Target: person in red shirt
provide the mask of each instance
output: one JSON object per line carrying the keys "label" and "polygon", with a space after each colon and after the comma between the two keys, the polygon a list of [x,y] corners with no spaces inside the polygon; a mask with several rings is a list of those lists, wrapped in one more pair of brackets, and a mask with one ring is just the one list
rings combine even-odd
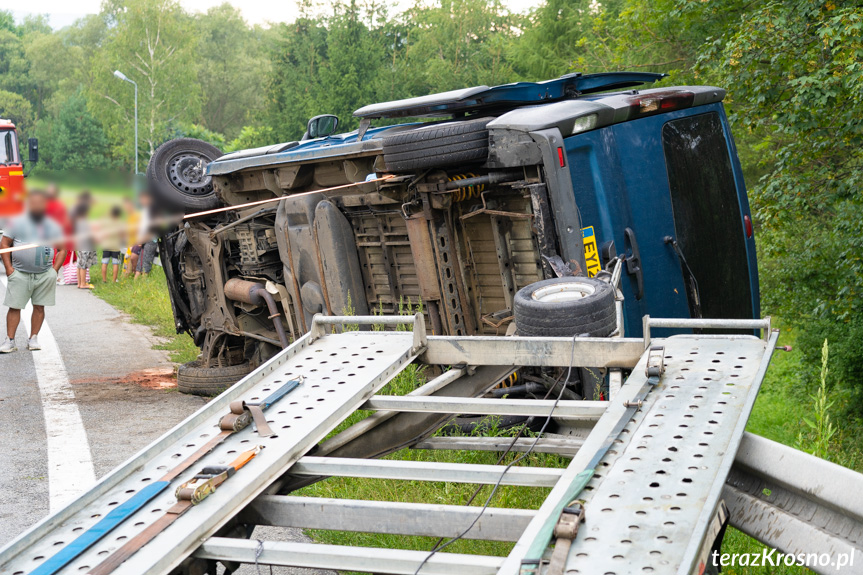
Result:
{"label": "person in red shirt", "polygon": [[[60,199],[60,192],[59,187],[55,184],[50,184],[46,190],[48,198],[46,209],[46,216],[54,220],[62,229],[65,236],[69,238],[73,235],[73,224],[70,220],[66,206]],[[73,263],[75,255],[73,242],[69,239],[66,243],[67,255],[58,275],[58,283],[62,285],[65,284],[63,272],[66,266]]]}

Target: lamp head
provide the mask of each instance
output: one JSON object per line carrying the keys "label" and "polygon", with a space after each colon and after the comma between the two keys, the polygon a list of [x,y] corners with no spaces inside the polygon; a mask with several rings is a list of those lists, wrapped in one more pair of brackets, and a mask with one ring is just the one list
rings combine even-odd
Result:
{"label": "lamp head", "polygon": [[118,70],[114,70],[114,76],[121,80],[125,81],[129,81],[129,80],[123,73]]}

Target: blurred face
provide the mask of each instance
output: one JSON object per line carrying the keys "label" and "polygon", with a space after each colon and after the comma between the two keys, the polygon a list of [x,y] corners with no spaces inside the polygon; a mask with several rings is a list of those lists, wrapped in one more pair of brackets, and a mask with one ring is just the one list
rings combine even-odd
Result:
{"label": "blurred face", "polygon": [[28,197],[27,205],[29,214],[36,219],[40,219],[44,216],[46,211],[47,197],[43,194],[32,193]]}
{"label": "blurred face", "polygon": [[59,196],[59,189],[56,185],[52,184],[48,186],[47,190],[46,190],[49,198],[52,199],[57,199]]}

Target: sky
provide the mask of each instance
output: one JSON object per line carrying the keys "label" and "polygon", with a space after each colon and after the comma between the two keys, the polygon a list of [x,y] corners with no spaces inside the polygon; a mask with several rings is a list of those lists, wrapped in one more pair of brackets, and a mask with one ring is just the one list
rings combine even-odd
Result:
{"label": "sky", "polygon": [[[75,20],[87,14],[93,14],[99,11],[101,0],[28,0],[25,11],[21,9],[23,3],[19,0],[0,0],[0,9],[12,11],[17,21],[21,21],[27,14],[49,14],[50,24],[56,29],[72,24]],[[227,0],[231,4],[239,7],[247,21],[252,24],[264,24],[268,22],[288,22],[294,20],[297,14],[297,3],[292,0]],[[204,12],[211,7],[221,4],[226,0],[180,0],[181,4],[190,12]],[[503,3],[513,11],[524,12],[536,4],[536,0],[504,0]],[[395,0],[390,3],[396,11],[413,3],[409,0]],[[327,2],[321,2],[323,8]]]}

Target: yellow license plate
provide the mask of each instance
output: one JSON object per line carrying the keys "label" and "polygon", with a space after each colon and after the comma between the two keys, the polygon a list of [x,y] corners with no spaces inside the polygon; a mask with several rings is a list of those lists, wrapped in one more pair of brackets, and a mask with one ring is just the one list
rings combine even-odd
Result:
{"label": "yellow license plate", "polygon": [[601,267],[596,238],[593,226],[582,228],[584,251],[588,277],[595,277],[601,271]]}

